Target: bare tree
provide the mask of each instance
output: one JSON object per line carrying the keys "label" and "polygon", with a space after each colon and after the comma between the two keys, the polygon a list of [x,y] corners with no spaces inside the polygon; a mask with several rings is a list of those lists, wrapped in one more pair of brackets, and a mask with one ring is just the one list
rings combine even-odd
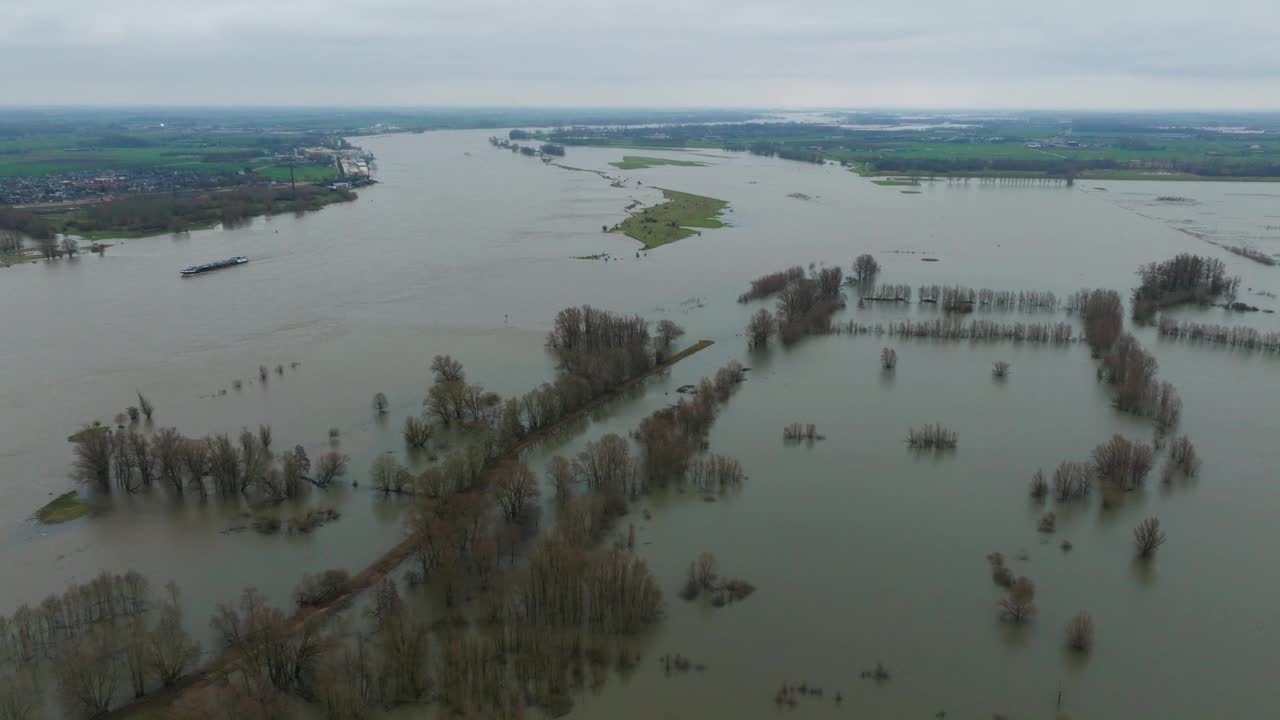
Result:
{"label": "bare tree", "polygon": [[1048,493],[1048,485],[1044,474],[1042,470],[1038,469],[1034,474],[1031,482],[1030,491],[1031,497],[1036,500],[1043,500]]}
{"label": "bare tree", "polygon": [[1004,617],[1011,622],[1022,623],[1035,614],[1036,608],[1034,604],[1035,590],[1034,582],[1025,577],[1018,577],[1009,588],[1006,597],[999,602]]}
{"label": "bare tree", "polygon": [[327,487],[341,477],[346,474],[349,460],[345,454],[331,450],[320,457],[317,463],[316,476],[314,483],[320,487]]}
{"label": "bare tree", "polygon": [[853,281],[859,283],[871,281],[877,275],[880,270],[880,266],[871,254],[862,254],[857,257],[854,262],[852,268],[852,277]]}
{"label": "bare tree", "polygon": [[375,489],[384,493],[400,493],[412,491],[412,477],[408,470],[397,460],[389,454],[381,454],[375,460],[369,472],[370,481]]}
{"label": "bare tree", "polygon": [[1112,481],[1122,490],[1131,491],[1142,485],[1153,466],[1153,450],[1150,445],[1132,442],[1117,433],[1108,441],[1096,447],[1092,454],[1096,472],[1101,478]]}
{"label": "bare tree", "polygon": [[678,324],[668,319],[662,319],[656,325],[655,343],[659,350],[667,350],[677,338],[685,334],[685,330]]}
{"label": "bare tree", "polygon": [[573,460],[574,474],[588,489],[608,495],[624,497],[630,493],[635,470],[627,441],[616,433],[610,433],[601,437],[599,441],[589,441]]}
{"label": "bare tree", "polygon": [[260,424],[258,427],[258,439],[262,450],[269,454],[271,450],[271,446],[273,441],[273,434],[271,424]]}
{"label": "bare tree", "polygon": [[37,717],[38,695],[31,682],[17,674],[7,677],[0,677],[0,720],[33,720]]}
{"label": "bare tree", "polygon": [[147,660],[153,675],[166,687],[172,687],[186,670],[194,665],[200,656],[200,645],[191,638],[184,628],[182,622],[178,586],[171,580],[166,586],[168,597],[159,607],[157,624],[146,636]]}
{"label": "bare tree", "polygon": [[910,429],[907,441],[908,447],[919,449],[932,449],[939,450],[956,448],[958,443],[958,433],[949,430],[939,423],[932,423],[921,427]]}
{"label": "bare tree", "polygon": [[155,470],[156,466],[155,457],[152,451],[151,444],[146,435],[131,429],[128,434],[128,439],[130,451],[133,457],[133,465],[137,470],[138,477],[144,488],[149,488],[155,477]]}
{"label": "bare tree", "polygon": [[891,348],[886,347],[882,349],[881,356],[881,365],[884,370],[892,370],[896,368],[897,360],[896,350]]}
{"label": "bare tree", "polygon": [[389,403],[386,394],[379,392],[374,395],[372,402],[372,407],[379,416],[387,414],[389,406]]}
{"label": "bare tree", "polygon": [[571,463],[559,454],[547,461],[546,474],[554,490],[556,499],[563,504],[573,496],[574,473]]}
{"label": "bare tree", "polygon": [[1092,649],[1094,634],[1094,623],[1090,614],[1082,611],[1073,617],[1068,623],[1066,630],[1068,648],[1078,652],[1087,653]]}
{"label": "bare tree", "polygon": [[536,476],[524,462],[509,461],[500,465],[497,469],[493,488],[496,499],[508,522],[522,522],[526,517],[532,503],[540,494]]}
{"label": "bare tree", "polygon": [[1161,530],[1159,519],[1153,515],[1141,522],[1134,530],[1135,543],[1139,556],[1143,558],[1148,558],[1152,556],[1157,548],[1166,541],[1166,534]]}
{"label": "bare tree", "polygon": [[1056,528],[1056,515],[1051,511],[1043,514],[1039,520],[1038,525],[1038,531],[1044,533],[1053,533]]}
{"label": "bare tree", "polygon": [[406,417],[402,434],[407,444],[413,448],[423,448],[433,435],[434,428],[429,421],[420,417],[411,415]]}
{"label": "bare tree", "polygon": [[707,552],[702,552],[693,566],[693,579],[704,589],[709,590],[713,589],[718,578],[718,562],[714,554]]}
{"label": "bare tree", "polygon": [[59,644],[53,659],[53,672],[67,704],[90,717],[96,717],[106,713],[110,706],[119,681],[119,674],[115,656],[115,648],[109,633],[104,630],[89,631],[80,637]]}
{"label": "bare tree", "polygon": [[1010,370],[1010,364],[1005,361],[995,361],[993,365],[992,373],[995,378],[1002,379],[1006,378],[1009,374]]}
{"label": "bare tree", "polygon": [[434,382],[437,384],[459,382],[465,382],[465,373],[461,362],[454,359],[449,355],[435,355],[429,367],[434,374]]}
{"label": "bare tree", "polygon": [[751,318],[747,327],[747,332],[750,347],[754,348],[766,346],[770,338],[777,333],[777,321],[767,309],[761,308]]}
{"label": "bare tree", "polygon": [[168,483],[174,492],[181,495],[184,489],[183,466],[183,453],[186,441],[175,428],[162,428],[154,434],[152,442],[152,451],[155,461],[159,478]]}
{"label": "bare tree", "polygon": [[153,416],[154,408],[153,404],[144,396],[139,391],[137,395],[141,412],[147,421],[151,421]]}
{"label": "bare tree", "polygon": [[97,485],[102,490],[109,490],[112,453],[112,434],[106,427],[85,425],[79,432],[72,436],[75,458],[75,474],[79,480]]}
{"label": "bare tree", "polygon": [[182,451],[182,461],[187,474],[187,481],[190,486],[195,487],[203,497],[206,493],[203,477],[209,472],[210,445],[207,439],[186,439],[183,444]]}

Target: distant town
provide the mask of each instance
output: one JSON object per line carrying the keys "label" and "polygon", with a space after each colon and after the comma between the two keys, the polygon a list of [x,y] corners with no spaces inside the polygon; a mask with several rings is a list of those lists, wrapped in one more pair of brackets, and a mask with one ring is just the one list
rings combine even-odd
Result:
{"label": "distant town", "polygon": [[291,172],[301,181],[321,180],[333,190],[363,186],[372,182],[372,155],[358,148],[306,147],[291,153],[258,157],[243,169],[219,172],[161,167],[132,167],[60,172],[34,176],[0,176],[0,204],[22,206],[81,202],[130,194],[174,192],[290,181]]}

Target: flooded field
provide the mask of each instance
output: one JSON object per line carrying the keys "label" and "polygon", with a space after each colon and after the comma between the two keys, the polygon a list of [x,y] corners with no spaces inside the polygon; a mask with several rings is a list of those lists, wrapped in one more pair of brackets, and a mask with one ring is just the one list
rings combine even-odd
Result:
{"label": "flooded field", "polygon": [[[1036,505],[1026,491],[1033,472],[1087,455],[1115,432],[1149,442],[1151,423],[1116,412],[1083,342],[1064,346],[835,335],[749,352],[743,330],[750,314],[773,302],[736,303],[751,278],[798,263],[849,264],[864,251],[879,259],[881,282],[1055,292],[1060,298],[1082,287],[1114,288],[1127,298],[1137,266],[1187,251],[1221,258],[1242,281],[1241,301],[1275,311],[1279,271],[1210,246],[1205,238],[1276,251],[1280,188],[1267,184],[1089,181],[1078,186],[926,181],[915,194],[876,185],[841,168],[726,153],[699,153],[700,166],[617,170],[622,149],[570,148],[564,164],[610,175],[557,168],[488,146],[486,131],[363,138],[378,160],[380,182],[357,201],[300,217],[259,218],[244,228],[124,241],[102,256],[0,270],[0,299],[9,309],[0,358],[0,613],[103,571],[133,570],[183,586],[188,626],[206,641],[208,613],[250,584],[282,604],[301,575],[335,566],[356,572],[404,536],[405,501],[379,497],[362,480],[373,459],[388,450],[407,460],[400,424],[422,407],[432,355],[447,353],[464,362],[468,379],[507,397],[552,379],[556,368],[543,343],[557,309],[579,303],[681,323],[689,340],[715,341],[634,396],[608,405],[580,433],[531,452],[533,468],[609,431],[625,435],[689,384],[735,359],[752,369],[711,430],[710,448],[741,461],[749,480],[714,503],[674,491],[644,498],[632,515],[638,551],[663,585],[665,618],[635,641],[644,658],[633,674],[578,697],[572,717],[773,717],[782,684],[820,686],[787,711],[801,717],[967,717],[1183,718],[1264,716],[1270,711],[1280,653],[1272,599],[1280,588],[1268,551],[1279,543],[1275,393],[1280,357],[1162,340],[1151,327],[1134,330],[1185,402],[1181,425],[1204,459],[1200,477],[1164,487],[1156,477],[1114,507]],[[157,405],[155,423],[195,435],[272,424],[277,447],[303,446],[315,457],[329,448],[331,427],[361,486],[313,494],[298,506],[334,505],[343,517],[303,537],[224,531],[246,524],[245,508],[214,501],[86,493],[95,515],[55,527],[32,521],[34,510],[74,486],[67,434],[134,404],[139,391]],[[659,202],[659,187],[725,199],[728,226],[640,254],[638,242],[600,230],[621,221],[629,204]],[[678,598],[687,565],[705,550],[758,589],[749,599],[720,609]],[[1000,622],[986,555],[996,551],[1037,584],[1038,615],[1023,627]],[[915,304],[858,308],[853,290],[835,320],[874,324],[936,318],[940,311]],[[907,430],[936,420],[960,433],[956,451],[927,456],[905,448]],[[1175,319],[1280,329],[1277,315],[1196,308],[1170,312]],[[1157,513],[1169,537],[1152,563],[1134,562],[1132,528]],[[1093,614],[1098,638],[1087,658],[1066,651],[1063,627],[1080,610]],[[239,254],[252,258],[247,266],[181,279],[180,267]],[[973,314],[1001,322],[1078,322],[1060,312]],[[813,422],[825,440],[784,445],[782,427]],[[675,652],[706,668],[668,676],[658,658]],[[1036,532],[1045,508],[1059,515],[1054,534]],[[369,402],[386,392],[392,410],[379,420]],[[884,682],[859,677],[879,662],[892,673]],[[892,374],[879,367],[885,345],[899,354]],[[991,377],[993,361],[1013,368],[1004,382]],[[682,153],[644,150],[646,156],[684,158]]]}

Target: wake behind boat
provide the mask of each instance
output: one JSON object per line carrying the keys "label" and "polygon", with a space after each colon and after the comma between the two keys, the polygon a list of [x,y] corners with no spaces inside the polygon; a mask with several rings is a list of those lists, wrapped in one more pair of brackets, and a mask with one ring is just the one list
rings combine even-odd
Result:
{"label": "wake behind boat", "polygon": [[250,260],[244,256],[236,256],[224,260],[187,267],[179,273],[183,276],[190,276],[247,263]]}

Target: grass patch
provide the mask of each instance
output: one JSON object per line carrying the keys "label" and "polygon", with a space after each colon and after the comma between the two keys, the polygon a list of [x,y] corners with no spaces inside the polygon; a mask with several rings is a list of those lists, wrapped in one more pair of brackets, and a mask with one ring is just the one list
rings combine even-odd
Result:
{"label": "grass patch", "polygon": [[720,213],[728,206],[728,202],[705,196],[662,189],[665,202],[633,214],[613,229],[643,243],[648,250],[683,239],[699,233],[695,228],[715,229],[726,225],[719,217]]}
{"label": "grass patch", "polygon": [[918,186],[921,184],[916,178],[890,178],[892,179],[876,180],[872,180],[871,182],[880,186]]}
{"label": "grass patch", "polygon": [[639,156],[626,156],[620,161],[608,163],[618,169],[628,170],[642,169],[659,166],[703,167],[708,164],[701,162]]}
{"label": "grass patch", "polygon": [[41,523],[48,524],[57,524],[75,520],[88,514],[90,509],[88,505],[83,502],[76,491],[69,491],[55,499],[37,511],[36,516]]}
{"label": "grass patch", "polygon": [[73,443],[77,442],[83,437],[90,433],[101,432],[109,432],[109,426],[96,423],[95,424],[84,428],[81,430],[68,436],[67,441]]}
{"label": "grass patch", "polygon": [[7,255],[0,255],[0,268],[16,265],[28,263],[39,259],[39,255],[25,250],[17,254]]}

